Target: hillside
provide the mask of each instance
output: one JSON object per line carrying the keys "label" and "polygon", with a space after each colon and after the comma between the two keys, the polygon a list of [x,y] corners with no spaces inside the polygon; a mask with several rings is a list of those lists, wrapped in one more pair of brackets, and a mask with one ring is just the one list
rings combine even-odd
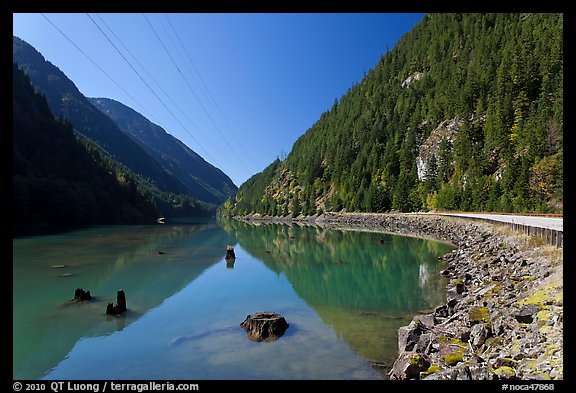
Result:
{"label": "hillside", "polygon": [[13,60],[29,77],[34,87],[40,91],[46,98],[49,108],[56,117],[69,120],[74,126],[76,131],[88,138],[104,150],[113,158],[134,172],[154,183],[160,190],[177,194],[188,194],[188,188],[174,176],[168,172],[136,142],[130,137],[120,130],[111,118],[98,109],[82,94],[71,80],[57,67],[48,61],[33,47],[17,37],[13,37]]}
{"label": "hillside", "polygon": [[107,164],[97,148],[91,149],[77,138],[70,123],[58,121],[53,116],[44,97],[35,92],[28,77],[14,63],[13,70],[13,194],[12,198],[13,234],[16,235],[77,225],[129,223],[152,223],[159,213],[157,208],[138,191],[133,179],[126,177],[122,183],[112,172],[114,168]]}
{"label": "hillside", "polygon": [[384,55],[375,67],[353,86],[298,139],[284,161],[276,160],[241,186],[235,198],[229,200],[222,207],[223,215],[241,215],[249,213],[282,216],[312,215],[327,211],[383,212],[390,211],[446,210],[561,213],[563,209],[563,14],[430,14],[400,39],[393,49]]}
{"label": "hillside", "polygon": [[198,199],[209,203],[220,204],[236,192],[237,188],[228,176],[219,169],[208,163],[200,156],[176,138],[169,134],[161,127],[153,123],[131,108],[115,100],[104,98],[89,98],[90,102],[113,120],[121,130],[131,137],[168,172],[174,176],[188,188],[188,193]]}

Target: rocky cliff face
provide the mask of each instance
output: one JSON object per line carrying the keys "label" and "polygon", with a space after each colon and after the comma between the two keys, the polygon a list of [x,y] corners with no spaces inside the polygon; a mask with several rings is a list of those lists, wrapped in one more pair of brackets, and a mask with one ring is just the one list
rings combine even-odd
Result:
{"label": "rocky cliff face", "polygon": [[440,157],[440,149],[441,143],[444,139],[449,143],[449,147],[454,142],[462,125],[462,120],[457,118],[443,121],[433,130],[429,136],[419,148],[419,154],[416,159],[418,178],[421,181],[425,179],[428,173],[431,160],[438,162]]}

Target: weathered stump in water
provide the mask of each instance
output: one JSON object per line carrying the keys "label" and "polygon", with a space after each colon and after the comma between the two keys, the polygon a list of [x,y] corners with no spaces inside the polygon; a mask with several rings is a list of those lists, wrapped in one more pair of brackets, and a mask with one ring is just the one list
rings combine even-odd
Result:
{"label": "weathered stump in water", "polygon": [[74,297],[74,301],[78,301],[76,302],[83,301],[87,301],[92,299],[92,297],[90,293],[90,291],[85,291],[81,288],[77,288],[75,291]]}
{"label": "weathered stump in water", "polygon": [[119,290],[117,293],[117,304],[113,306],[113,303],[108,303],[106,311],[106,314],[113,314],[115,315],[124,313],[127,310],[126,305],[126,299],[125,294],[123,290]]}
{"label": "weathered stump in water", "polygon": [[235,259],[235,255],[234,248],[231,246],[227,246],[226,255],[225,259]]}
{"label": "weathered stump in water", "polygon": [[274,312],[257,312],[247,316],[245,320],[239,325],[245,329],[250,340],[259,342],[262,341],[274,341],[283,335],[289,326],[284,317]]}

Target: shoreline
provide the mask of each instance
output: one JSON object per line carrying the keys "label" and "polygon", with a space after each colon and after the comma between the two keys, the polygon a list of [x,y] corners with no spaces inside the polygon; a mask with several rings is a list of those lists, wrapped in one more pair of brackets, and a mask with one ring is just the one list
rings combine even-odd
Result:
{"label": "shoreline", "polygon": [[446,303],[437,306],[432,313],[415,316],[409,325],[401,327],[398,332],[399,353],[388,375],[390,379],[483,380],[563,380],[563,249],[547,245],[542,238],[520,234],[502,225],[457,217],[428,214],[382,213],[326,213],[317,217],[273,217],[254,215],[231,218],[240,221],[259,223],[276,223],[304,225],[316,225],[337,229],[362,230],[425,238],[450,243],[455,249],[441,257],[448,265],[440,274],[450,279],[446,289]]}

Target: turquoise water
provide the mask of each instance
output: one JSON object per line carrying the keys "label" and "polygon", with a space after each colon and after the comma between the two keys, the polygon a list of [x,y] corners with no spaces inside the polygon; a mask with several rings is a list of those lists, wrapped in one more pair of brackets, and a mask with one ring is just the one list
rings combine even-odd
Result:
{"label": "turquoise water", "polygon": [[[427,240],[390,235],[271,224],[254,226],[233,222],[220,226],[215,224],[95,227],[63,234],[15,239],[13,243],[13,378],[21,379],[384,379],[397,353],[397,329],[418,313],[427,311],[444,301],[444,282],[438,272],[441,267],[437,258],[452,249],[448,245]],[[259,311],[273,311],[282,314],[290,325],[285,334],[275,342],[251,342],[240,325],[247,315]],[[120,317],[104,315],[107,303],[115,301],[118,288],[126,292],[128,312]],[[82,304],[69,303],[78,287],[89,290],[96,299]],[[232,267],[224,259],[227,244],[235,247],[236,260]]]}

